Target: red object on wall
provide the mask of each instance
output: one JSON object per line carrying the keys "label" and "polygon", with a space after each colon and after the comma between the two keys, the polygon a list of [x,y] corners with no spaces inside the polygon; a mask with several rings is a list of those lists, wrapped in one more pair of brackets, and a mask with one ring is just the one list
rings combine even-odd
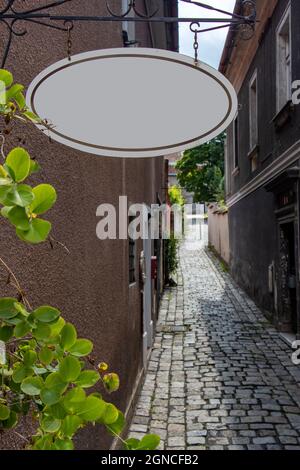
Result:
{"label": "red object on wall", "polygon": [[157,256],[152,256],[151,259],[151,278],[152,280],[156,280],[157,278]]}

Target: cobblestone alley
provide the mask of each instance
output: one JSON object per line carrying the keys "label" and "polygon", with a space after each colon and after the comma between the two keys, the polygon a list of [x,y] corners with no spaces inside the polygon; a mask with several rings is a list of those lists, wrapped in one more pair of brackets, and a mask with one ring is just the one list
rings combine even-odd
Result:
{"label": "cobblestone alley", "polygon": [[254,449],[300,449],[300,367],[293,366],[291,359],[292,350],[284,343],[279,334],[266,320],[254,303],[238,288],[216,259],[203,246],[191,251],[185,241],[180,250],[180,269],[178,273],[178,286],[166,291],[161,306],[160,317],[154,346],[145,383],[142,390],[130,431],[130,437],[139,437],[147,431],[161,435],[161,449],[181,450]]}

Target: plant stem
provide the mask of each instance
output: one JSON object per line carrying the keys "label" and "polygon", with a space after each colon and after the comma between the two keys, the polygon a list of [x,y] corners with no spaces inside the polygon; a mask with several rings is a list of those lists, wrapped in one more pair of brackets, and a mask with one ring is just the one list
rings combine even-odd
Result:
{"label": "plant stem", "polygon": [[4,150],[5,138],[3,134],[1,133],[0,132],[0,137],[2,140],[2,142],[0,150],[1,154],[3,158],[4,161],[6,157],[5,158]]}
{"label": "plant stem", "polygon": [[0,257],[0,263],[1,263],[12,278],[14,281],[14,286],[17,290],[21,297],[24,304],[25,306],[26,304],[31,311],[32,309],[32,308],[24,293],[23,289],[22,289],[20,284],[17,278],[14,273],[9,267],[4,260]]}

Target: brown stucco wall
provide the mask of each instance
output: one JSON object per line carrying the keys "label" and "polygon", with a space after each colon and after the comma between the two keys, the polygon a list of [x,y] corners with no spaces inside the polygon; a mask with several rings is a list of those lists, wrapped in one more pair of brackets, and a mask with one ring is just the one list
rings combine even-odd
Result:
{"label": "brown stucco wall", "polygon": [[[129,290],[128,283],[127,241],[99,241],[96,236],[96,209],[100,203],[110,203],[118,206],[118,195],[127,194],[130,202],[156,202],[156,192],[160,193],[163,201],[164,173],[163,159],[128,160],[103,158],[75,151],[54,142],[50,143],[47,137],[30,126],[25,128],[14,124],[14,130],[5,147],[6,152],[18,142],[19,137],[26,140],[25,146],[42,166],[42,172],[31,179],[32,184],[46,182],[53,184],[58,191],[58,202],[47,217],[53,224],[52,235],[68,247],[70,254],[56,244],[53,251],[48,244],[32,247],[18,241],[11,227],[0,220],[0,253],[13,269],[27,293],[33,306],[48,304],[60,308],[64,317],[75,324],[81,336],[90,338],[94,343],[95,360],[108,362],[113,370],[119,373],[121,381],[121,390],[110,398],[125,411],[131,396],[134,384],[142,367],[142,318],[140,293],[137,285]],[[6,67],[13,72],[16,80],[26,85],[44,68],[66,56],[66,34],[35,26],[27,26],[29,34],[14,41]],[[122,46],[121,24],[77,24],[73,36],[73,53],[102,48]],[[103,438],[102,428],[84,430],[77,440],[77,447],[81,449],[108,448],[111,439]],[[85,2],[79,0],[60,8],[60,12],[79,14],[105,14],[104,3],[97,0]],[[13,435],[0,435],[0,448],[21,447],[23,442]],[[147,30],[143,37],[143,47],[149,42],[148,29],[145,25]],[[0,285],[0,295],[5,295],[7,291],[2,281]],[[0,39],[1,44],[7,31],[1,26]],[[119,5],[119,0],[110,0],[111,7]],[[86,99],[93,101],[87,85]],[[37,1],[27,1],[26,6],[36,5]],[[89,116],[86,116],[86,125],[89,125]],[[80,113],[80,101],[78,107]]]}

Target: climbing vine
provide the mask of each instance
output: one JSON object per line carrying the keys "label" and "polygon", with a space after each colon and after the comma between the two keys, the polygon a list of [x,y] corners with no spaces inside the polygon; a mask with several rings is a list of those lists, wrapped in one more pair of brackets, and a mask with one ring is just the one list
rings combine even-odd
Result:
{"label": "climbing vine", "polygon": [[[0,298],[0,430],[14,429],[23,415],[31,414],[36,422],[36,432],[26,443],[27,448],[38,450],[72,450],[74,446],[73,439],[78,430],[88,425],[100,424],[111,434],[122,441],[125,449],[131,450],[154,449],[159,445],[160,438],[155,435],[146,435],[141,440],[135,439],[122,440],[121,434],[125,426],[124,414],[113,404],[105,400],[101,394],[102,390],[109,394],[119,389],[120,382],[117,374],[109,371],[107,363],[98,363],[92,356],[93,344],[89,339],[79,338],[74,325],[65,321],[58,309],[47,305],[35,307],[31,306],[17,278],[6,262],[0,257],[0,263],[7,272],[7,283],[15,289],[17,296]],[[50,184],[43,184],[33,187],[27,181],[33,173],[40,171],[40,166],[23,147],[13,148],[6,156],[4,152],[5,131],[0,135],[2,139],[1,152],[4,161],[0,165],[0,195],[1,215],[11,224],[20,240],[32,244],[39,244],[51,239],[51,223],[43,217],[55,204],[57,197],[55,189]],[[6,70],[0,70],[0,113],[6,126],[14,119],[42,124],[42,120],[32,113],[26,106],[22,85],[14,84],[12,74]]]}

